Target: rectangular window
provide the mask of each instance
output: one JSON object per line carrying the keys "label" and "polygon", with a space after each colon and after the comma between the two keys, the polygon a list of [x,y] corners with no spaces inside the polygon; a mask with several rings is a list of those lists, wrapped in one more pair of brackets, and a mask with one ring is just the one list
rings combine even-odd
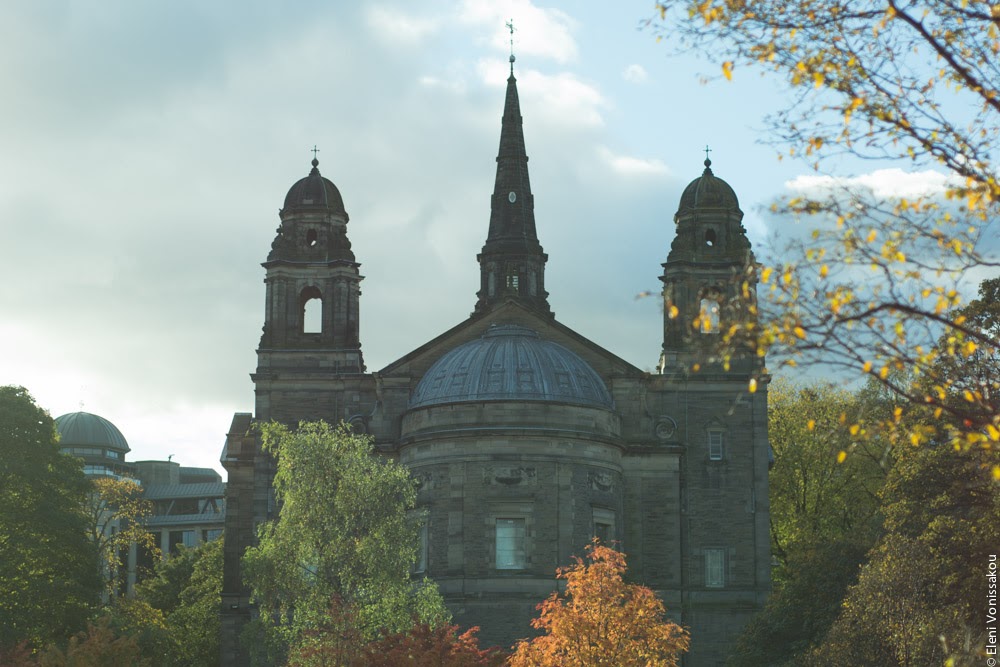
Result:
{"label": "rectangular window", "polygon": [[709,459],[713,461],[718,461],[723,459],[723,433],[720,431],[712,431],[708,433],[709,455]]}
{"label": "rectangular window", "polygon": [[413,573],[422,573],[427,572],[429,543],[428,525],[426,520],[419,523],[418,530],[419,539],[417,557],[412,569]]}
{"label": "rectangular window", "polygon": [[525,540],[526,536],[525,518],[496,518],[495,560],[497,569],[513,570],[525,568],[526,558]]}
{"label": "rectangular window", "polygon": [[592,509],[593,525],[592,530],[593,534],[603,546],[613,547],[617,537],[615,529],[615,515],[614,511],[603,508],[595,507]]}
{"label": "rectangular window", "polygon": [[182,542],[185,547],[192,548],[197,545],[196,540],[196,534],[194,530],[184,530],[182,536]]}
{"label": "rectangular window", "polygon": [[704,550],[705,572],[705,586],[712,588],[720,588],[724,586],[725,582],[725,550],[721,548],[708,548]]}
{"label": "rectangular window", "polygon": [[202,541],[207,542],[212,541],[219,538],[222,533],[222,529],[202,529]]}

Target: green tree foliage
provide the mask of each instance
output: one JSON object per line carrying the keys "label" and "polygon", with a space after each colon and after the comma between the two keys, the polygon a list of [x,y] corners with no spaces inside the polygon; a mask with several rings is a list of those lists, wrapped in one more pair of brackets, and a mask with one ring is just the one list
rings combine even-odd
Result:
{"label": "green tree foliage", "polygon": [[[878,534],[878,493],[884,481],[891,457],[886,443],[873,439],[853,445],[851,427],[864,419],[881,419],[880,414],[893,411],[878,395],[877,387],[869,387],[857,394],[825,384],[799,385],[779,379],[769,386],[769,437],[776,461],[769,474],[772,550],[782,563],[799,549],[810,549],[817,545],[849,538],[851,542],[871,545]],[[855,455],[846,456],[848,449]]]}
{"label": "green tree foliage", "polygon": [[111,606],[112,626],[120,635],[134,638],[138,642],[143,656],[159,667],[211,667],[218,664],[220,622],[219,615],[222,575],[222,539],[200,544],[196,549],[180,549],[168,559],[158,562],[154,576],[137,586],[135,599],[116,599]]}
{"label": "green tree foliage", "polygon": [[850,589],[842,613],[823,646],[817,652],[816,665],[843,664],[832,659],[849,655],[859,663],[908,666],[940,664],[950,656],[955,666],[982,664],[976,653],[985,645],[985,628],[982,622],[986,580],[975,573],[984,572],[989,557],[1000,543],[1000,500],[990,470],[1000,462],[1000,452],[981,448],[964,452],[940,445],[907,452],[896,465],[882,493],[887,532],[863,568],[857,585]]}
{"label": "green tree foliage", "polygon": [[427,582],[415,585],[409,576],[418,548],[417,524],[409,513],[415,508],[416,488],[406,469],[375,454],[370,438],[354,435],[345,424],[333,427],[323,422],[302,422],[295,431],[274,422],[261,427],[263,447],[275,457],[278,465],[273,489],[281,506],[277,520],[261,526],[258,546],[248,550],[244,558],[245,573],[260,611],[260,622],[249,631],[271,643],[293,648],[310,636],[306,632],[333,628],[324,634],[324,641],[336,642],[343,636],[371,641],[385,635],[407,631],[415,620],[437,626],[449,618],[435,586]]}
{"label": "green tree foliage", "polygon": [[[970,326],[949,311],[961,304],[963,287],[972,271],[998,267],[996,252],[981,244],[1000,212],[1000,178],[995,160],[995,139],[1000,130],[1000,17],[992,0],[925,3],[902,0],[661,0],[654,28],[678,50],[694,48],[719,65],[723,76],[730,79],[741,67],[754,67],[781,77],[792,91],[788,104],[768,120],[769,139],[816,167],[832,165],[826,157],[845,155],[895,161],[905,167],[944,169],[940,191],[912,197],[881,196],[857,184],[829,188],[775,204],[775,210],[805,219],[813,229],[811,238],[777,249],[779,259],[760,269],[759,319],[736,323],[721,338],[729,345],[747,344],[785,364],[824,363],[882,383],[905,410],[941,410],[946,419],[894,419],[862,426],[855,435],[859,440],[879,430],[895,441],[917,444],[946,440],[964,447],[1000,443],[1000,416],[980,387],[969,388],[960,401],[949,401],[954,381],[941,359],[962,362],[985,348],[991,355],[1000,345],[996,332]],[[996,375],[986,383],[994,395],[1000,386]],[[934,345],[942,332],[950,345]]]}
{"label": "green tree foliage", "polygon": [[857,581],[858,568],[881,533],[880,492],[892,459],[887,444],[876,438],[855,442],[850,429],[863,420],[878,420],[893,412],[892,400],[872,384],[854,393],[826,384],[798,384],[779,378],[769,386],[769,437],[776,459],[769,473],[772,550],[780,565],[774,570],[775,590],[763,611],[754,618],[741,635],[729,665],[733,667],[768,665],[798,666],[813,648],[820,644],[838,614],[848,586]]}
{"label": "green tree foliage", "polygon": [[567,664],[582,667],[675,667],[690,644],[688,631],[665,619],[665,607],[650,588],[624,582],[626,563],[625,554],[600,545],[596,539],[587,548],[587,563],[578,557],[574,565],[557,570],[557,577],[566,581],[565,595],[555,592],[539,605],[540,616],[532,621],[532,626],[544,632],[540,637],[519,642],[509,662],[510,667],[560,667]]}
{"label": "green tree foliage", "polygon": [[[754,617],[740,635],[731,658],[727,663],[727,667],[800,667],[808,654],[823,641],[840,612],[848,587],[857,582],[859,566],[865,561],[869,545],[842,537],[828,542],[820,542],[793,550],[784,568],[784,579],[769,599],[764,609]],[[881,664],[876,662],[846,662],[842,665]]]}
{"label": "green tree foliage", "polygon": [[0,512],[0,650],[7,649],[25,640],[37,647],[58,640],[83,627],[98,598],[100,585],[95,549],[86,539],[86,523],[82,508],[90,488],[79,462],[59,452],[54,422],[47,412],[38,406],[23,387],[0,386]]}
{"label": "green tree foliage", "polygon": [[134,480],[126,478],[99,477],[93,480],[93,492],[89,494],[85,507],[88,521],[88,535],[97,548],[101,564],[100,570],[105,580],[105,585],[108,596],[113,597],[123,592],[122,566],[132,546],[147,550],[156,558],[159,554],[155,536],[146,529],[145,523],[153,515],[153,503],[144,497],[141,486]]}

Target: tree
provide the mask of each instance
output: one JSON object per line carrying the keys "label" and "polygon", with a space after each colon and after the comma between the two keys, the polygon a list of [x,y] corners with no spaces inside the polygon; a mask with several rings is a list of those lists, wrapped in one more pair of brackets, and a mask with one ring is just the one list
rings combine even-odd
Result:
{"label": "tree", "polygon": [[[373,453],[371,438],[354,435],[346,424],[333,427],[323,422],[302,422],[295,431],[276,423],[261,426],[263,447],[277,459],[274,489],[280,508],[277,520],[261,526],[258,546],[248,550],[244,558],[246,576],[260,611],[259,635],[293,648],[307,637],[306,631],[319,630],[346,618],[350,631],[366,641],[407,630],[415,619],[435,627],[449,618],[439,594],[431,583],[413,584],[409,573],[418,549],[417,525],[410,513],[415,505],[416,489],[406,469]],[[327,641],[339,641],[340,629],[325,634]]]}
{"label": "tree", "polygon": [[317,642],[309,641],[299,646],[288,661],[288,667],[303,667],[311,665],[348,665],[356,667],[502,667],[507,657],[498,648],[480,649],[476,636],[478,628],[472,628],[459,635],[457,626],[444,624],[434,627],[424,623],[418,623],[405,632],[384,636],[353,651],[344,651],[345,642],[328,642],[319,637]]}
{"label": "tree", "polygon": [[97,558],[93,545],[86,540],[86,523],[82,509],[89,486],[78,461],[60,453],[54,421],[22,387],[0,386],[0,514],[0,650],[8,649],[26,640],[36,647],[58,640],[83,627],[98,598],[100,582],[97,576]]}
{"label": "tree", "polygon": [[852,443],[850,425],[892,414],[892,402],[873,384],[853,393],[824,384],[799,385],[779,378],[769,386],[769,436],[776,460],[769,473],[772,550],[780,565],[772,571],[776,588],[766,604],[741,633],[729,667],[754,667],[758,665],[801,665],[806,656],[823,641],[839,612],[849,586],[857,582],[859,566],[867,560],[867,553],[881,535],[880,492],[893,458],[885,443],[875,439]]}
{"label": "tree", "polygon": [[680,654],[687,650],[689,643],[688,631],[664,618],[665,609],[662,603],[648,587],[624,583],[626,559],[624,554],[600,545],[596,540],[587,547],[587,564],[577,556],[575,565],[557,569],[557,577],[566,580],[566,594],[555,592],[539,605],[540,616],[532,621],[532,626],[546,633],[534,639],[519,641],[509,663],[511,667],[575,666],[580,667],[672,667],[679,664]]}
{"label": "tree", "polygon": [[130,548],[147,549],[156,558],[159,554],[155,536],[146,529],[145,523],[153,513],[153,505],[151,501],[143,497],[142,487],[135,481],[127,478],[99,477],[93,480],[93,490],[86,505],[88,521],[88,534],[98,551],[107,594],[111,598],[119,593],[122,587],[122,562],[127,559]]}
{"label": "tree", "polygon": [[[779,250],[781,259],[760,268],[759,320],[739,323],[720,338],[728,345],[747,344],[785,364],[822,363],[837,366],[849,374],[873,378],[893,393],[901,409],[939,411],[952,417],[937,424],[925,419],[916,431],[906,427],[919,421],[894,419],[858,429],[858,439],[879,430],[895,441],[920,444],[947,439],[962,447],[1000,440],[1000,416],[977,387],[959,402],[946,400],[954,379],[941,374],[941,358],[966,359],[980,350],[1000,348],[996,332],[971,327],[948,311],[960,304],[970,272],[997,268],[996,252],[980,243],[1000,209],[1000,175],[993,160],[1000,119],[1000,14],[989,0],[925,3],[902,0],[661,0],[653,28],[679,49],[694,48],[719,65],[726,79],[743,66],[757,67],[783,78],[793,92],[790,103],[768,119],[769,139],[817,168],[831,164],[829,157],[879,158],[921,168],[936,166],[945,170],[939,191],[916,197],[886,197],[860,186],[832,187],[775,204],[775,211],[810,219],[812,235]],[[943,348],[933,345],[940,335],[952,342]],[[996,393],[1000,378],[987,383]]]}
{"label": "tree", "polygon": [[[857,544],[872,545],[879,534],[879,492],[891,462],[891,455],[886,444],[874,439],[854,445],[849,426],[865,420],[881,420],[883,413],[891,414],[893,408],[877,397],[877,387],[872,386],[855,393],[822,384],[798,385],[779,378],[769,386],[768,432],[775,459],[769,474],[772,551],[783,565],[799,550],[846,539]],[[779,581],[784,574],[783,569],[778,571]]]}
{"label": "tree", "polygon": [[218,664],[220,623],[219,612],[222,572],[222,539],[217,539],[200,545],[193,549],[181,548],[168,559],[158,561],[154,575],[137,586],[134,598],[121,597],[114,599],[108,609],[112,628],[118,635],[135,639],[143,656],[159,667],[210,667]]}

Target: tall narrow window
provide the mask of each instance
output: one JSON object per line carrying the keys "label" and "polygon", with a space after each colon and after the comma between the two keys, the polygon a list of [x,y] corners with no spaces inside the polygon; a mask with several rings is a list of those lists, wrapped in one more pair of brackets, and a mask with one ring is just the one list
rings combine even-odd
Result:
{"label": "tall narrow window", "polygon": [[415,573],[423,573],[427,571],[428,562],[429,540],[428,525],[426,519],[420,522],[418,528],[419,539],[417,557],[413,565],[412,571]]}
{"label": "tall narrow window", "polygon": [[699,324],[699,331],[704,334],[714,334],[719,332],[719,323],[720,307],[719,302],[713,299],[705,298],[700,301]]}
{"label": "tall narrow window", "polygon": [[723,436],[723,432],[717,430],[708,432],[708,439],[709,459],[713,461],[718,461],[722,460],[724,455]]}
{"label": "tall narrow window", "polygon": [[302,333],[322,333],[322,314],[323,309],[322,296],[318,288],[314,287],[308,287],[302,291],[300,298]]}
{"label": "tall narrow window", "polygon": [[518,290],[519,284],[519,277],[517,273],[512,273],[507,275],[507,288],[513,290]]}
{"label": "tall narrow window", "polygon": [[524,569],[526,561],[525,539],[526,535],[525,518],[496,518],[495,560],[496,569]]}
{"label": "tall narrow window", "polygon": [[720,588],[724,586],[725,582],[725,550],[721,548],[708,548],[704,550],[705,572],[705,586],[712,588]]}

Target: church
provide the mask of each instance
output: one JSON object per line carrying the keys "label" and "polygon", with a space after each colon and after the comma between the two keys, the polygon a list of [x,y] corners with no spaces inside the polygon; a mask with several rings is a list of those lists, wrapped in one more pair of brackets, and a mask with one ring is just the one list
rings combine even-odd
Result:
{"label": "church", "polygon": [[[662,269],[664,316],[659,368],[653,373],[643,371],[558,321],[550,309],[544,276],[547,256],[538,238],[513,60],[503,109],[495,179],[484,246],[478,255],[480,283],[469,287],[471,316],[375,372],[367,370],[361,348],[360,265],[349,240],[347,211],[339,188],[321,175],[315,158],[310,172],[291,186],[280,211],[280,226],[264,263],[266,292],[263,332],[257,352],[254,412],[234,415],[221,460],[228,473],[222,618],[222,666],[249,664],[237,636],[254,611],[240,572],[240,557],[254,541],[256,525],[277,516],[272,487],[274,467],[251,428],[254,421],[344,420],[373,438],[378,452],[407,466],[419,485],[418,504],[424,515],[418,571],[434,580],[459,626],[481,626],[481,644],[507,646],[530,634],[536,605],[555,589],[555,568],[569,564],[595,536],[627,553],[631,578],[656,590],[673,618],[691,631],[691,648],[683,663],[689,667],[721,665],[743,625],[763,604],[770,589],[767,398],[763,361],[751,350],[738,350],[728,363],[711,362],[709,352],[733,318],[748,317],[745,303],[754,298],[753,258],[735,191],[712,173],[710,160],[682,194],[674,220],[675,236]],[[751,378],[759,379],[755,393],[747,389]]]}

